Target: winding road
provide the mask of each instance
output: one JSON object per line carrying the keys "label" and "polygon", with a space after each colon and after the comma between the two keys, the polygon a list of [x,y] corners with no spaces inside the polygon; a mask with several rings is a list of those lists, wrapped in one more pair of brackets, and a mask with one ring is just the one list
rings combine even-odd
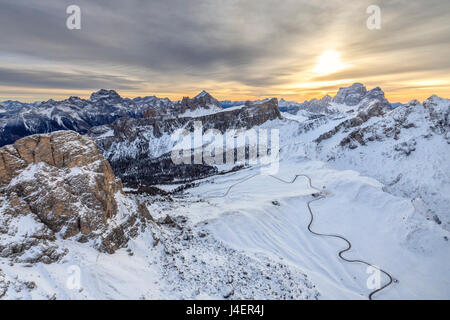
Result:
{"label": "winding road", "polygon": [[[318,188],[312,185],[312,180],[308,175],[302,174],[296,174],[291,181],[287,181],[273,175],[268,175],[271,177],[281,182],[288,184],[293,184],[299,177],[303,177],[307,179],[310,187],[318,192],[318,197],[307,202],[307,207],[310,214],[310,220],[307,228],[309,232],[317,236],[330,237],[340,239],[347,243],[347,247],[346,248],[338,252],[339,258],[346,262],[353,263],[360,263],[374,268],[378,270],[389,278],[388,282],[379,288],[371,292],[368,297],[372,301],[373,295],[381,291],[389,286],[393,283],[393,277],[389,273],[382,269],[366,261],[358,259],[349,259],[343,256],[343,254],[351,249],[352,245],[350,241],[341,235],[333,234],[318,233],[311,228],[314,220],[314,216],[313,212],[311,208],[311,203],[326,198],[323,192]],[[223,195],[206,197],[209,198],[222,198],[227,196],[234,186],[241,184],[261,174],[254,174],[229,186],[225,193]]]}

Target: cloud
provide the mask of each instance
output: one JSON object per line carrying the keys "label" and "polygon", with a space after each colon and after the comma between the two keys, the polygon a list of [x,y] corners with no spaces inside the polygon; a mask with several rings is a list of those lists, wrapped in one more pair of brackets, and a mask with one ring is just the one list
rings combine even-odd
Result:
{"label": "cloud", "polygon": [[142,82],[140,81],[130,80],[123,77],[112,75],[85,74],[69,73],[40,70],[21,70],[4,68],[0,68],[0,85],[7,86],[29,88],[46,88],[69,89],[75,90],[80,89],[107,88],[114,88],[128,90],[132,89],[134,90],[139,89]]}
{"label": "cloud", "polygon": [[[2,0],[0,7],[0,57],[14,57],[17,68],[0,61],[0,82],[3,86],[49,88],[82,89],[95,89],[100,86],[137,92],[149,90],[161,90],[181,96],[195,87],[207,86],[221,94],[226,86],[232,91],[244,91],[251,95],[263,95],[270,92],[287,92],[283,88],[295,82],[333,80],[357,77],[362,81],[366,78],[386,74],[386,84],[391,73],[403,72],[409,68],[431,72],[441,69],[448,69],[448,57],[450,53],[450,2],[446,0],[428,2],[394,1],[378,1],[382,15],[382,28],[378,32],[366,29],[366,7],[374,2],[369,0],[351,2],[342,0],[317,2],[302,0],[286,0],[281,3],[277,0],[234,0],[220,1],[198,0],[154,0],[150,1],[128,0],[79,0],[75,3],[81,7],[81,30],[68,30],[65,25],[67,6],[75,2],[71,0]],[[314,67],[315,60],[324,50],[338,50],[352,67],[337,74],[326,76],[322,79],[313,79],[308,72]],[[405,65],[405,58],[412,62]]]}

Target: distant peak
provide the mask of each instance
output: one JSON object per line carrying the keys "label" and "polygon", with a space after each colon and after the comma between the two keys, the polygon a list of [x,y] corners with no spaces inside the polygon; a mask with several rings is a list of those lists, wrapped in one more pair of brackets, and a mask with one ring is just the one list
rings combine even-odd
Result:
{"label": "distant peak", "polygon": [[199,98],[204,97],[211,96],[209,93],[204,90],[203,91],[194,97],[195,98]]}
{"label": "distant peak", "polygon": [[340,90],[366,90],[366,88],[364,84],[360,83],[354,83],[349,86],[345,87],[340,87],[339,91]]}
{"label": "distant peak", "polygon": [[333,99],[334,102],[341,104],[346,104],[350,106],[352,106],[358,104],[362,99],[367,92],[366,88],[363,84],[359,83],[355,83],[348,87],[344,87],[340,88],[338,92],[334,98]]}
{"label": "distant peak", "polygon": [[444,100],[446,99],[442,98],[435,94],[434,94],[427,99],[424,101],[437,101]]}
{"label": "distant peak", "polygon": [[197,95],[192,99],[190,100],[205,102],[210,104],[214,104],[218,106],[220,106],[220,105],[219,101],[212,96],[207,92],[204,89],[202,92]]}
{"label": "distant peak", "polygon": [[416,99],[414,99],[410,101],[405,105],[408,106],[416,106],[421,105],[421,102]]}
{"label": "distant peak", "polygon": [[120,96],[115,90],[111,90],[101,89],[91,94],[90,100],[94,101],[102,99],[113,98],[120,98]]}

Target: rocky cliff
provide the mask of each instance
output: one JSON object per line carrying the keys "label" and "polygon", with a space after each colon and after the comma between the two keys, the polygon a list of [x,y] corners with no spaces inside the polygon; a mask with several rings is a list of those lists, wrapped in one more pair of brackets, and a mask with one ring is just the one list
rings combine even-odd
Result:
{"label": "rocky cliff", "polygon": [[[125,244],[128,238],[127,229],[136,228],[150,218],[148,211],[123,195],[121,180],[116,178],[109,164],[99,152],[93,140],[72,131],[58,131],[50,134],[34,135],[17,140],[14,144],[0,148],[0,256],[17,258],[18,260],[51,262],[56,260],[64,253],[53,242],[57,239],[65,239],[72,238],[81,242],[92,241],[95,246],[104,251],[111,252]],[[123,213],[122,207],[128,207],[129,214]]]}
{"label": "rocky cliff", "polygon": [[202,130],[216,129],[223,133],[229,129],[249,129],[269,121],[281,118],[277,99],[272,99],[261,103],[253,103],[249,102],[243,107],[214,113],[196,117],[181,117],[163,120],[152,117],[148,117],[136,119],[126,118],[119,119],[110,125],[91,128],[89,135],[94,138],[101,152],[111,164],[116,174],[128,185],[144,184],[148,185],[178,181],[187,181],[204,177],[217,173],[217,168],[203,164],[175,165],[170,158],[170,153],[176,141],[171,139],[171,135],[178,129],[182,128],[190,132],[194,131],[194,122],[202,122]]}

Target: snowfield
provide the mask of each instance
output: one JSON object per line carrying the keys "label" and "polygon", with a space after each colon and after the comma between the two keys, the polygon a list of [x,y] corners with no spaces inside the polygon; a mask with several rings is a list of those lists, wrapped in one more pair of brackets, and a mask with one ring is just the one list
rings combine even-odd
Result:
{"label": "snowfield", "polygon": [[[445,237],[449,234],[434,223],[427,220],[417,212],[409,199],[395,197],[383,191],[380,183],[370,178],[364,177],[353,171],[338,171],[326,168],[322,162],[305,161],[301,163],[281,163],[279,176],[290,181],[295,173],[309,174],[315,186],[323,186],[330,193],[327,197],[311,204],[316,216],[312,229],[325,233],[334,233],[343,235],[352,242],[353,248],[345,256],[356,259],[364,259],[388,271],[398,281],[373,297],[387,299],[414,299],[449,298],[450,292],[449,265],[445,262],[450,260],[449,242]],[[216,237],[229,246],[256,254],[263,254],[303,269],[325,299],[365,299],[370,291],[365,285],[369,276],[364,265],[347,263],[337,258],[337,252],[346,246],[342,241],[312,235],[306,229],[309,219],[306,203],[315,191],[309,188],[306,179],[299,179],[292,185],[280,183],[268,176],[258,176],[234,187],[225,198],[212,198],[195,206],[191,216],[200,221],[210,219],[207,229]],[[202,198],[212,194],[220,194],[231,184],[235,183],[238,175],[242,178],[251,175],[251,171],[231,175],[226,178],[213,179],[214,183],[206,183],[192,190],[191,194]]]}
{"label": "snowfield", "polygon": [[[11,285],[4,298],[111,299],[123,298],[128,299],[239,299],[366,299],[371,290],[366,284],[370,275],[365,265],[343,262],[336,254],[346,245],[342,241],[316,236],[308,232],[309,215],[306,205],[316,191],[309,187],[306,179],[299,179],[292,184],[284,184],[269,176],[260,176],[258,167],[246,170],[203,180],[198,186],[187,190],[185,195],[173,198],[173,202],[155,198],[146,198],[149,209],[156,220],[163,221],[168,216],[173,218],[154,228],[154,235],[147,233],[130,242],[127,249],[122,249],[112,255],[100,253],[91,247],[71,241],[58,240],[62,247],[69,249],[69,253],[60,263],[32,266],[20,264],[11,265],[3,259],[0,266]],[[450,295],[449,264],[450,252],[447,232],[418,212],[409,199],[397,197],[383,191],[382,184],[371,178],[360,176],[357,172],[332,170],[320,161],[282,161],[278,176],[289,181],[297,172],[309,175],[314,186],[324,188],[327,198],[311,203],[315,218],[312,228],[318,232],[342,234],[352,242],[353,248],[345,255],[350,258],[366,260],[389,272],[395,278],[395,283],[375,295],[374,299],[448,299]],[[80,270],[80,287],[72,289],[73,270]],[[233,183],[228,195],[222,197]],[[382,276],[382,283],[388,280]]]}

